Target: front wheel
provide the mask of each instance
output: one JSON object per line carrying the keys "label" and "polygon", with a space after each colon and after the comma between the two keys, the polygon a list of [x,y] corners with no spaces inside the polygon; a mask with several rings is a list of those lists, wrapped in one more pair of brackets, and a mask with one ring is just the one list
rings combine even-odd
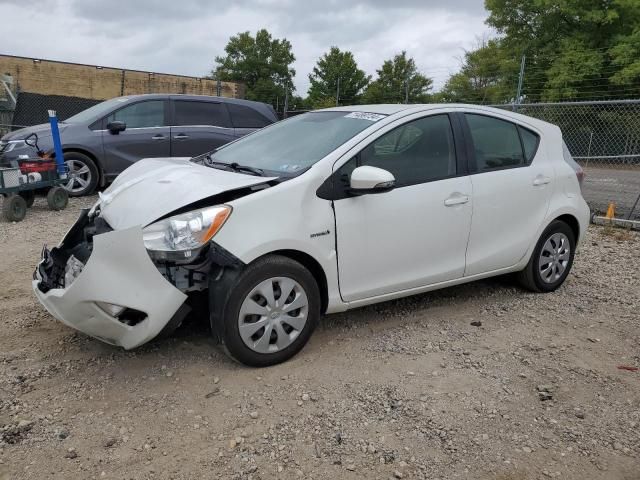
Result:
{"label": "front wheel", "polygon": [[545,230],[540,238],[525,269],[518,273],[518,279],[522,286],[532,291],[539,292],[552,292],[562,285],[571,270],[575,254],[576,242],[574,231],[564,222],[555,219]]}
{"label": "front wheel", "polygon": [[303,265],[289,258],[275,255],[262,258],[247,266],[224,292],[212,293],[212,328],[219,335],[226,353],[238,362],[255,367],[265,367],[286,361],[302,349],[309,339],[319,320],[321,304],[319,288],[313,276]]}
{"label": "front wheel", "polygon": [[63,186],[71,197],[77,197],[91,194],[95,189],[98,183],[99,177],[98,169],[94,161],[86,155],[79,152],[69,152],[64,154],[65,163],[68,169],[66,182]]}
{"label": "front wheel", "polygon": [[25,218],[27,210],[27,203],[25,199],[21,196],[17,194],[13,194],[5,197],[3,204],[3,215],[7,221],[12,222],[17,222],[21,221]]}

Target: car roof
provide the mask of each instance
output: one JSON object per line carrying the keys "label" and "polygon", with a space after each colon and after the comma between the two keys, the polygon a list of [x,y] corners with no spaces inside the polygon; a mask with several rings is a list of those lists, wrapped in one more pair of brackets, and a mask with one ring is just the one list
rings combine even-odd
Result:
{"label": "car roof", "polygon": [[[471,112],[485,112],[491,114],[495,114],[535,125],[541,128],[545,128],[553,125],[542,120],[524,115],[504,108],[498,108],[475,104],[445,103],[436,103],[432,104],[381,104],[357,105],[334,107],[327,108],[319,111],[329,111],[362,112],[380,114],[392,116],[398,114],[404,116],[416,112],[420,112],[445,108],[462,109]],[[506,103],[504,107],[510,107]]]}
{"label": "car roof", "polygon": [[189,100],[210,101],[222,103],[227,103],[247,106],[256,110],[265,115],[272,120],[277,121],[277,117],[271,105],[262,102],[218,96],[189,94],[157,93],[152,93],[149,94],[125,95],[117,98],[126,98],[130,100],[151,99],[167,99],[171,98]]}

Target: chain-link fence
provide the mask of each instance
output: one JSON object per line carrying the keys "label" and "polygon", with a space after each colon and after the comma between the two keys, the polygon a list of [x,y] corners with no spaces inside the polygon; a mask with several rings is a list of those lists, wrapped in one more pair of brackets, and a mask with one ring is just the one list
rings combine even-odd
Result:
{"label": "chain-link fence", "polygon": [[[583,187],[583,193],[593,212],[600,214],[605,213],[612,202],[615,206],[615,216],[620,218],[640,220],[640,100],[621,100],[614,101],[544,103],[513,105],[495,105],[495,107],[511,110],[558,125],[562,129],[564,139],[572,155],[584,168],[586,175]],[[301,114],[306,111],[291,111],[286,113],[285,117]]]}
{"label": "chain-link fence", "polygon": [[525,104],[505,107],[526,115],[547,121],[559,126],[563,133],[563,137],[574,159],[582,165],[586,174],[583,193],[592,210],[597,213],[605,213],[612,202],[615,206],[615,216],[621,218],[640,219],[640,209],[637,203],[640,193],[640,100],[621,100],[614,101],[574,102]]}
{"label": "chain-link fence", "polygon": [[[593,211],[603,214],[611,203],[615,204],[617,218],[640,219],[640,205],[636,205],[640,192],[640,100],[545,103],[498,106],[556,124],[562,129],[564,138],[570,151],[586,172],[584,194]],[[243,93],[241,85],[189,77],[174,77],[142,72],[104,71],[86,66],[71,66],[80,69],[78,78],[39,77],[34,74],[28,78],[23,74],[0,75],[0,137],[9,131],[47,121],[47,109],[56,110],[61,121],[108,97],[144,93],[190,93],[239,97]],[[303,110],[282,112],[285,117],[305,112]],[[35,91],[27,91],[27,86]]]}

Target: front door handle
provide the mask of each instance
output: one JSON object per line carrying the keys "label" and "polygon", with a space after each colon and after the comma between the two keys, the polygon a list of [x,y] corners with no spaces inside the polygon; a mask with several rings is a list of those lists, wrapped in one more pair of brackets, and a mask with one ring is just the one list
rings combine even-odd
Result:
{"label": "front door handle", "polygon": [[444,201],[444,205],[448,207],[467,203],[469,201],[469,197],[470,196],[459,193],[456,192],[446,199]]}
{"label": "front door handle", "polygon": [[537,175],[533,181],[533,186],[540,186],[548,184],[551,182],[551,178],[546,176],[541,175]]}
{"label": "front door handle", "polygon": [[184,134],[180,133],[182,134],[178,134],[173,137],[176,140],[181,140],[188,139],[189,137],[188,135]]}
{"label": "front door handle", "polygon": [[157,135],[151,136],[152,140],[162,140],[166,138],[164,135],[160,134],[155,134]]}

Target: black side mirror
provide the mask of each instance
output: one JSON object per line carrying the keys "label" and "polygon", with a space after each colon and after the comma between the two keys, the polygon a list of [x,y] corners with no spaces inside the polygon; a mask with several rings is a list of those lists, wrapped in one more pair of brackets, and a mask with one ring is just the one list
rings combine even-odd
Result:
{"label": "black side mirror", "polygon": [[126,123],[121,121],[113,121],[108,123],[106,127],[110,132],[112,134],[116,135],[125,130],[126,130]]}

